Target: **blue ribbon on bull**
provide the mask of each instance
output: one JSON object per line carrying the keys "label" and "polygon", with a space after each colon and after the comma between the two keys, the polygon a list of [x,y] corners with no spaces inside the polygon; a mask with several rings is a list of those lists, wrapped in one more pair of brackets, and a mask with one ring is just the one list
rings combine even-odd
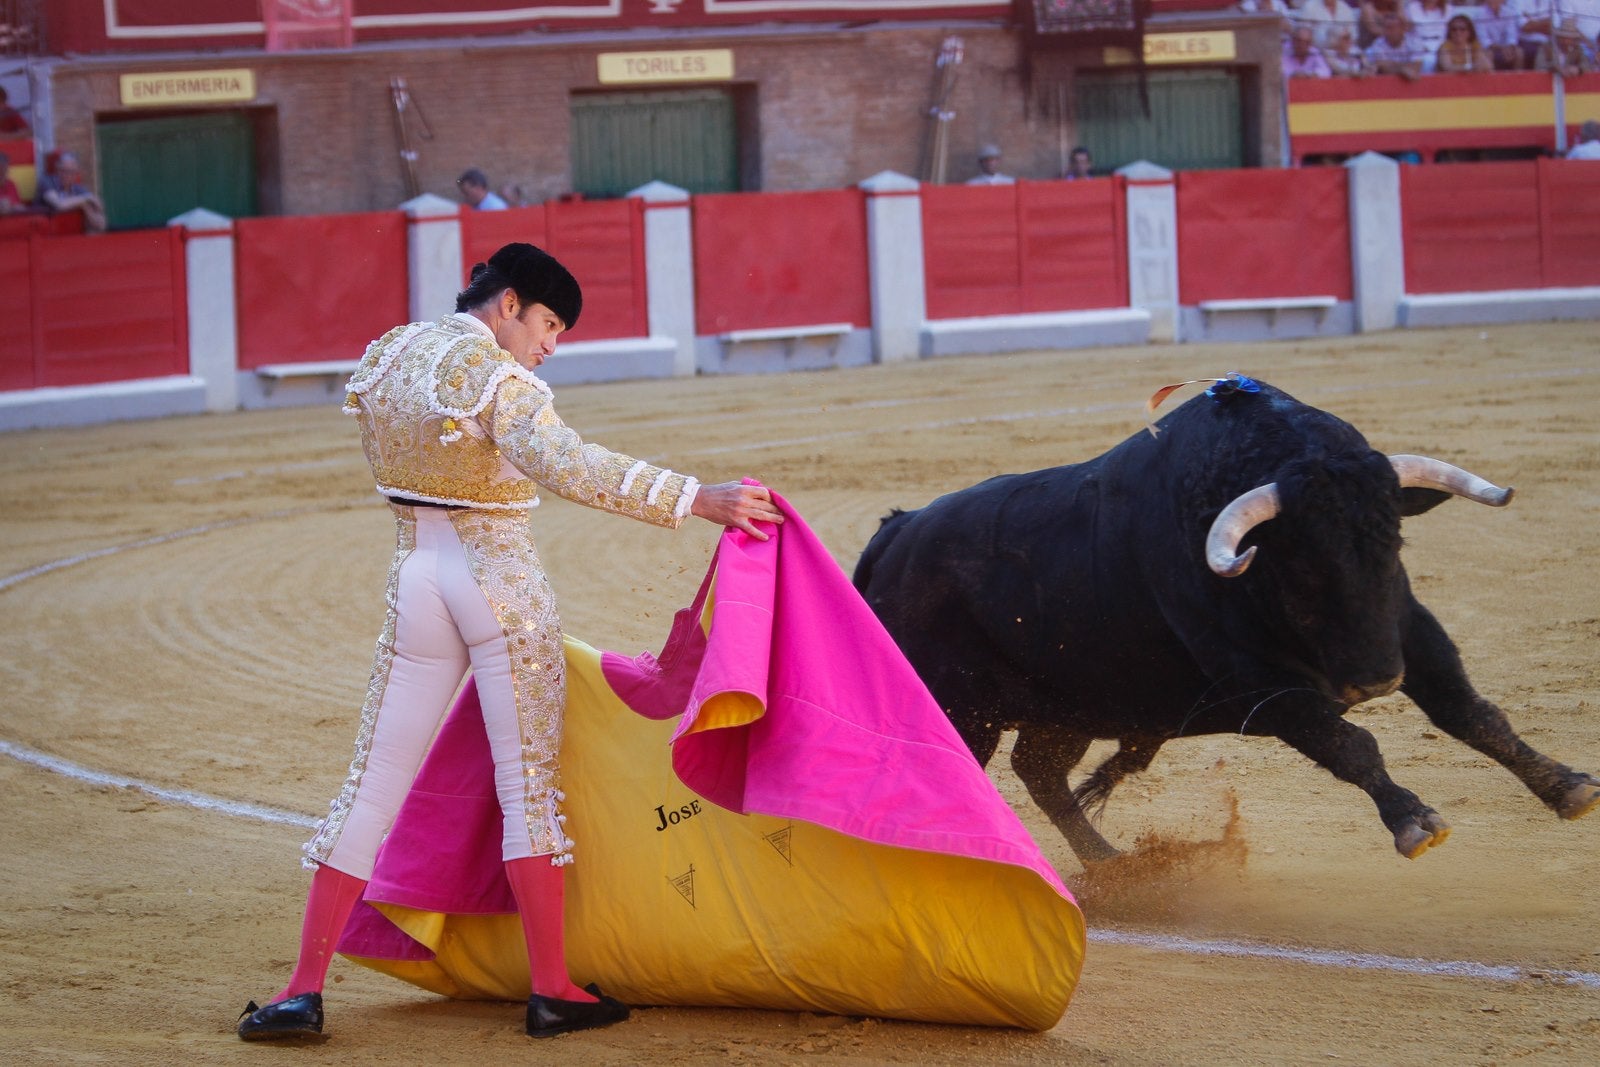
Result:
{"label": "blue ribbon on bull", "polygon": [[1258,382],[1238,372],[1231,372],[1224,377],[1194,379],[1165,386],[1155,392],[1146,404],[1146,417],[1147,427],[1154,438],[1160,434],[1154,422],[1154,411],[1173,392],[1189,385],[1203,383],[1212,383],[1204,394],[1217,403],[1239,393],[1257,393],[1261,390]]}

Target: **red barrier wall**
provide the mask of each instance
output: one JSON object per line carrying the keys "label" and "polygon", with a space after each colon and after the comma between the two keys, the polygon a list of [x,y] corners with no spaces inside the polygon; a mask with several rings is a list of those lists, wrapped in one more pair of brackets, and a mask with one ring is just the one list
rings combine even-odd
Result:
{"label": "red barrier wall", "polygon": [[1535,161],[1401,167],[1401,204],[1407,293],[1423,293],[1483,291],[1540,287],[1543,272],[1540,242],[1539,168]]}
{"label": "red barrier wall", "polygon": [[602,201],[553,201],[537,206],[496,211],[462,211],[463,285],[469,278],[472,265],[485,261],[504,244],[517,241],[534,244],[547,250],[572,271],[582,287],[584,304],[578,327],[565,337],[570,340],[593,340],[649,336],[643,229],[643,201],[632,198]]}
{"label": "red barrier wall", "polygon": [[68,386],[185,374],[188,370],[187,313],[182,235],[174,228],[82,237],[37,237],[0,244],[0,321],[0,387],[11,389]]}
{"label": "red barrier wall", "polygon": [[235,225],[240,369],[253,369],[265,364],[360,358],[368,343],[409,318],[406,220],[401,211],[342,215],[270,217],[238,220]]}
{"label": "red barrier wall", "polygon": [[1572,161],[1541,159],[1538,163],[1541,215],[1540,221],[1542,282],[1547,286],[1600,286],[1600,212],[1595,211],[1600,202],[1600,169],[1591,161]]}
{"label": "red barrier wall", "polygon": [[1120,178],[1083,181],[1021,181],[1008,186],[923,186],[922,202],[927,314],[932,319],[1126,306],[1128,297],[1124,182]]}
{"label": "red barrier wall", "polygon": [[1178,229],[1180,303],[1191,306],[1205,300],[1331,295],[1343,301],[1353,298],[1347,173],[1341,168],[1179,172],[1176,186]]}
{"label": "red barrier wall", "polygon": [[714,335],[732,330],[847,322],[862,329],[871,325],[864,196],[860,189],[811,192],[707,194],[692,198],[692,215],[697,334]]}
{"label": "red barrier wall", "polygon": [[0,241],[0,391],[32,388],[36,384],[33,349],[33,312],[30,241],[24,239]]}

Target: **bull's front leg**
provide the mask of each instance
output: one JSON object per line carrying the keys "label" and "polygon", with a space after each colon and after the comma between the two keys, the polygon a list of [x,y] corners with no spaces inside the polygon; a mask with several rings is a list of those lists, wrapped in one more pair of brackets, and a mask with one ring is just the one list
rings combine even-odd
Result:
{"label": "bull's front leg", "polygon": [[1088,819],[1069,785],[1068,774],[1088,750],[1090,738],[1055,725],[1028,723],[1020,726],[1011,754],[1011,764],[1033,799],[1062,834],[1079,860],[1085,863],[1110,859],[1120,852],[1104,838]]}
{"label": "bull's front leg", "polygon": [[1573,769],[1534,750],[1519,737],[1500,708],[1477,693],[1469,681],[1454,643],[1431,613],[1420,604],[1414,604],[1402,642],[1407,674],[1401,688],[1439,728],[1506,767],[1550,808],[1564,819],[1576,819],[1600,806],[1600,778]]}
{"label": "bull's front leg", "polygon": [[1361,788],[1372,798],[1386,827],[1392,832],[1396,851],[1410,860],[1443,843],[1451,831],[1448,823],[1410,791],[1396,784],[1388,775],[1376,740],[1369,732],[1332,713],[1307,710],[1303,713],[1283,717],[1277,728],[1269,731],[1341,779]]}

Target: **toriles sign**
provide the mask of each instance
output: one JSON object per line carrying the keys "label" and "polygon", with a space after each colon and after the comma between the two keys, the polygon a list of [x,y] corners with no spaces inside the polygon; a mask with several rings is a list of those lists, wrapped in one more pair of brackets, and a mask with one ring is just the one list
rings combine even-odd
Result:
{"label": "toriles sign", "polygon": [[619,84],[649,82],[712,81],[732,79],[734,72],[733,51],[728,49],[711,50],[614,53],[602,53],[597,57],[598,79],[603,84]]}

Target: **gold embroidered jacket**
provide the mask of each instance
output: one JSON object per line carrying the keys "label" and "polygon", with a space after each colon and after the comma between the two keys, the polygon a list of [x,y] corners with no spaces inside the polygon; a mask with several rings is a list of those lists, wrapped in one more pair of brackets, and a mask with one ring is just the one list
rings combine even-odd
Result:
{"label": "gold embroidered jacket", "polygon": [[556,415],[550,388],[477,327],[454,316],[439,321],[398,326],[370,345],[350,381],[344,410],[358,418],[364,450],[381,494],[478,509],[528,509],[538,504],[537,486],[589,506],[675,529],[686,517],[699,483],[694,478],[585,442]]}

